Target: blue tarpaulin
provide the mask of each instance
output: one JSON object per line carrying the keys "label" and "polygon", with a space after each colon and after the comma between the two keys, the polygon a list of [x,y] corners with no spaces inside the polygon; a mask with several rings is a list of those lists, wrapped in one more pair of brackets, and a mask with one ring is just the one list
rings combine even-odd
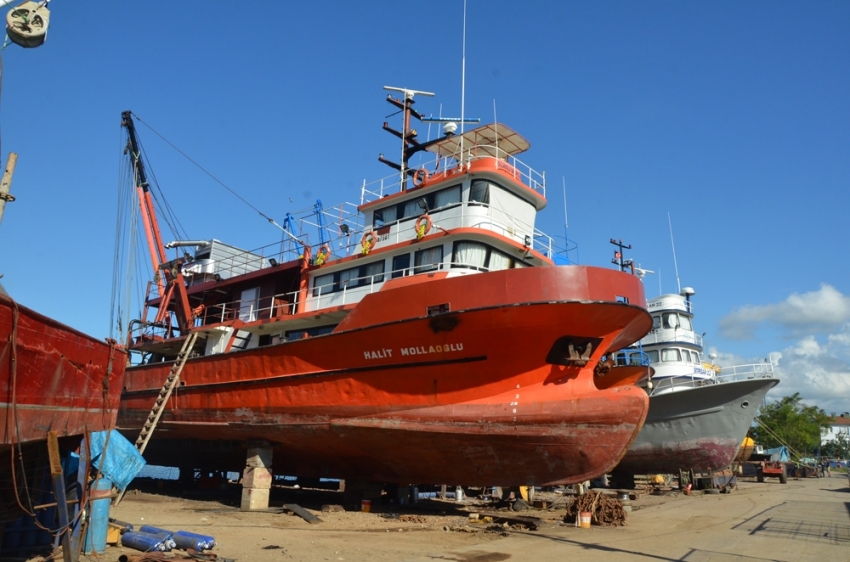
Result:
{"label": "blue tarpaulin", "polygon": [[770,461],[776,461],[785,462],[790,461],[790,459],[787,447],[783,446],[777,448],[767,449],[764,450],[764,454],[771,454]]}
{"label": "blue tarpaulin", "polygon": [[[111,480],[119,490],[125,489],[146,463],[144,459],[132,443],[115,430],[110,430],[111,434],[107,431],[95,432],[91,434],[91,443],[90,447],[93,471],[100,470],[105,477]],[[107,434],[109,439],[107,444]],[[104,447],[106,451],[104,456]]]}

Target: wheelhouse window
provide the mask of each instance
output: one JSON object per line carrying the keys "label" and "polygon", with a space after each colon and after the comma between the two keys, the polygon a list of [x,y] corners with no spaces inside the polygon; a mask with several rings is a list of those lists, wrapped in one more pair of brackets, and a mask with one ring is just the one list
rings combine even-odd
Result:
{"label": "wheelhouse window", "polygon": [[692,327],[690,317],[686,315],[673,312],[663,313],[663,327],[666,329],[680,329],[688,331],[692,331]]}
{"label": "wheelhouse window", "polygon": [[454,244],[453,249],[452,267],[468,267],[484,271],[494,271],[519,267],[529,266],[520,260],[513,258],[507,254],[498,250],[484,243],[468,241],[459,241]]}
{"label": "wheelhouse window", "polygon": [[420,206],[420,200],[424,199],[428,211],[433,211],[461,203],[461,183],[410,200],[378,209],[373,212],[373,227],[377,228],[406,219],[420,216],[427,211]]}
{"label": "wheelhouse window", "polygon": [[490,182],[486,180],[474,180],[471,185],[469,197],[469,203],[477,203],[490,204],[489,191]]}
{"label": "wheelhouse window", "polygon": [[699,353],[698,353],[695,351],[691,351],[692,358],[694,363],[696,364],[700,364],[701,363]]}
{"label": "wheelhouse window", "polygon": [[408,252],[407,254],[399,255],[393,257],[392,263],[391,278],[397,278],[409,275],[410,263],[410,255]]}
{"label": "wheelhouse window", "polygon": [[434,247],[418,251],[415,253],[414,262],[414,274],[438,270],[443,258],[443,247],[441,246]]}
{"label": "wheelhouse window", "polygon": [[651,350],[649,351],[645,351],[649,358],[650,362],[651,363],[658,363],[659,361],[659,354],[658,350]]}
{"label": "wheelhouse window", "polygon": [[661,362],[681,362],[681,355],[679,349],[673,348],[661,349]]}
{"label": "wheelhouse window", "polygon": [[657,315],[653,315],[652,318],[653,322],[652,329],[653,331],[657,330],[661,328],[661,317]]}
{"label": "wheelhouse window", "polygon": [[349,290],[357,287],[366,286],[384,281],[384,274],[385,262],[381,260],[334,273],[318,276],[314,279],[313,288],[313,296],[317,296],[344,290]]}

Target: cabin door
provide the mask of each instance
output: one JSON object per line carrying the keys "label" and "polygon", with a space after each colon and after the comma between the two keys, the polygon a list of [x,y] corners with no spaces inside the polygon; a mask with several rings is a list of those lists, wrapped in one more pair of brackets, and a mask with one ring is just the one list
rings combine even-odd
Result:
{"label": "cabin door", "polygon": [[248,289],[242,291],[239,308],[239,319],[244,322],[252,322],[257,320],[257,314],[259,295],[259,287]]}

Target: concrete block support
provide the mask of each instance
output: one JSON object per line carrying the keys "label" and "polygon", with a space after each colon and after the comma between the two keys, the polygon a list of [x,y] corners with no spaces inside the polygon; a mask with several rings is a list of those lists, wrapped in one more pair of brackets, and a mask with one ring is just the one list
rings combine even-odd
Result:
{"label": "concrete block support", "polygon": [[272,468],[272,459],[273,449],[269,448],[261,448],[258,447],[254,448],[249,448],[247,452],[246,467],[268,468]]}
{"label": "concrete block support", "polygon": [[248,449],[246,459],[246,467],[243,471],[241,509],[245,511],[264,510],[268,508],[270,490],[273,478],[271,469],[272,463],[272,447],[253,447]]}
{"label": "concrete block support", "polygon": [[243,488],[270,489],[272,482],[272,473],[270,469],[266,468],[262,468],[246,467],[243,472]]}
{"label": "concrete block support", "polygon": [[241,510],[246,511],[264,510],[268,509],[270,489],[248,488],[243,488],[241,502]]}

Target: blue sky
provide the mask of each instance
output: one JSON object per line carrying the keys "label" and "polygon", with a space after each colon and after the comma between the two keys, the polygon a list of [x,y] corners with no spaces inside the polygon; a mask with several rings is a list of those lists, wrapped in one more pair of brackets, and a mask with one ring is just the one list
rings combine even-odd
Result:
{"label": "blue sky", "polygon": [[[630,257],[657,274],[646,277],[647,296],[677,291],[668,223],[672,219],[681,283],[695,288],[696,326],[723,365],[774,358],[783,381],[771,397],[796,392],[829,411],[850,411],[850,282],[845,212],[850,202],[850,4],[843,2],[522,2],[472,0],[468,3],[465,115],[492,122],[495,103],[498,120],[521,132],[533,146],[521,159],[548,176],[550,206],[538,218],[538,228],[553,234],[564,233],[562,181],[566,182],[570,238],[578,243],[580,263],[610,267],[612,236],[633,245]],[[437,92],[436,98],[419,98],[417,107],[425,113],[459,115],[461,108],[462,1],[342,1],[170,4],[53,0],[50,32],[45,46],[28,51],[12,45],[3,52],[2,151],[20,153],[9,206],[0,229],[0,271],[5,289],[22,303],[98,337],[108,335],[117,191],[124,139],[119,113],[129,109],[263,212],[278,219],[321,198],[327,204],[358,200],[360,183],[388,174],[376,155],[397,150],[395,139],[380,129],[391,109],[381,86],[392,85]],[[252,248],[280,239],[278,231],[141,125],[138,129],[158,181],[189,235]]]}

